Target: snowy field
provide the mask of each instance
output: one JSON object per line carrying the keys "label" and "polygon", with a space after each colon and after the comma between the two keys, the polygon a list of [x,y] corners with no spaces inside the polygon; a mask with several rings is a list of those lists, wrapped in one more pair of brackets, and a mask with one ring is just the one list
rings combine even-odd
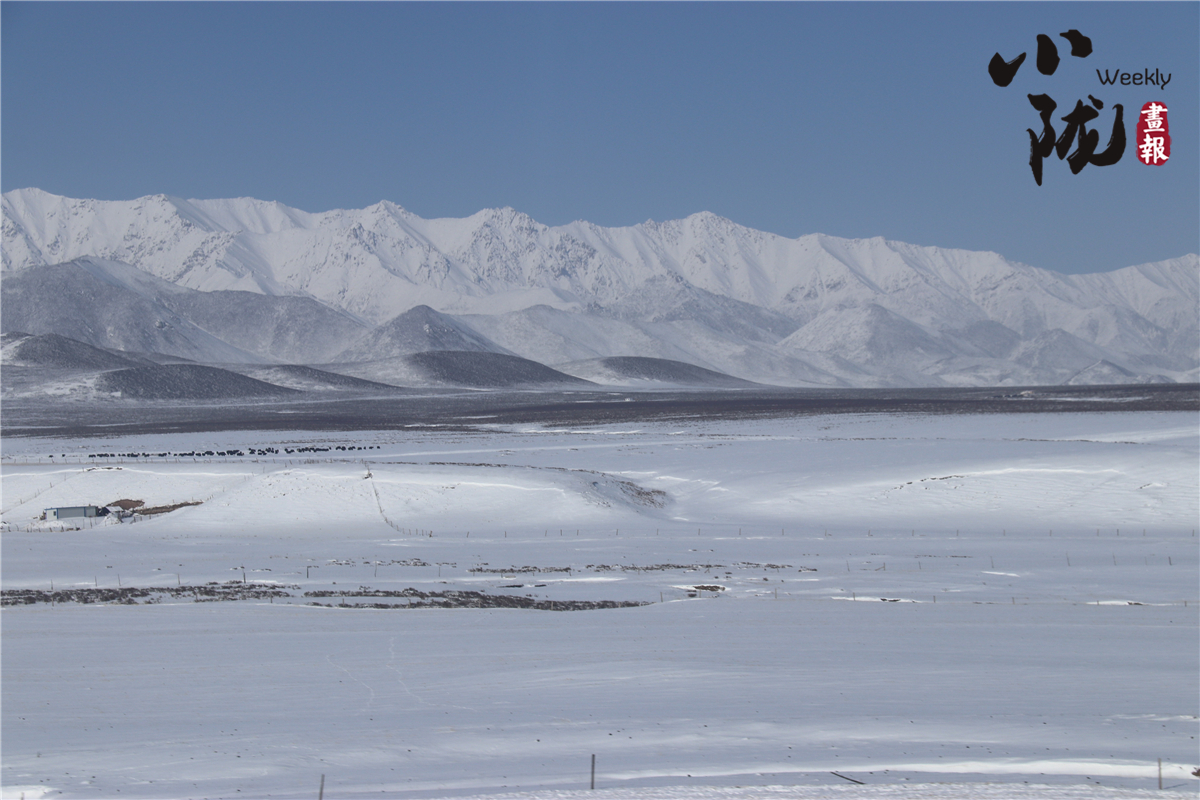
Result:
{"label": "snowy field", "polygon": [[[875,798],[1084,798],[1195,797],[1198,736],[1200,437],[1194,412],[1118,412],[1013,415],[843,415],[568,428],[498,426],[481,432],[238,432],[57,440],[12,437],[3,442],[3,797],[155,798],[316,797],[322,774],[326,799],[468,797],[616,800]],[[120,498],[157,506],[199,502],[167,513],[84,524],[34,520],[44,507],[112,503]],[[89,454],[213,452],[270,448],[275,455],[88,458]],[[549,611],[605,602],[623,607]]]}

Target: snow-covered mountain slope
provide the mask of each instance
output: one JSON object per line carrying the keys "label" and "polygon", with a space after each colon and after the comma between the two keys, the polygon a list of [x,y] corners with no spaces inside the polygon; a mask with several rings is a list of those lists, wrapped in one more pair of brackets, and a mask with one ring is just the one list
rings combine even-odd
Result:
{"label": "snow-covered mountain slope", "polygon": [[429,351],[462,351],[510,353],[466,325],[421,304],[372,329],[368,334],[336,357],[337,361],[370,361]]}
{"label": "snow-covered mountain slope", "polygon": [[345,346],[345,342],[365,335],[370,327],[350,315],[306,297],[265,295],[242,291],[225,291],[203,292],[192,291],[164,297],[164,304],[193,324],[243,350],[276,362],[310,362],[328,359]]}
{"label": "snow-covered mountain slope", "polygon": [[756,384],[718,372],[698,367],[693,364],[665,359],[638,357],[606,357],[557,365],[556,369],[571,375],[605,385],[651,388],[669,386],[684,386],[714,388],[750,388]]}
{"label": "snow-covered mountain slope", "polygon": [[[380,325],[419,306],[455,316],[498,349],[547,363],[616,356],[671,358],[758,381],[810,385],[862,385],[1061,381],[1104,360],[1132,379],[1196,380],[1200,357],[1198,255],[1091,275],[1064,275],[1008,261],[998,254],[919,246],[881,239],[849,240],[817,234],[791,239],[750,229],[706,212],[667,222],[606,229],[583,221],[549,228],[510,208],[485,210],[464,219],[425,220],[388,201],[362,209],[310,213],[254,199],[186,200],[159,195],[131,201],[74,200],[27,188],[3,195],[3,272],[6,280],[83,256],[124,262],[161,281],[200,292],[233,291],[306,299],[351,321],[311,347],[291,346],[289,359],[265,348],[278,337],[244,333],[236,340],[205,325],[199,327],[260,360],[324,360],[343,350],[353,359],[392,357],[420,343],[419,330],[377,331],[369,345],[354,333],[354,321]],[[1019,348],[1045,334],[1070,345],[1063,354],[1048,353],[1037,363],[1074,358],[1080,342],[1096,349],[1091,363],[1051,369],[1012,359]],[[326,326],[307,322],[296,327],[314,333]],[[79,332],[56,331],[100,345]]]}
{"label": "snow-covered mountain slope", "polygon": [[376,360],[328,365],[329,371],[370,381],[405,387],[458,387],[475,388],[570,387],[580,388],[595,385],[588,381],[556,370],[537,362],[517,356],[495,352],[432,350]]}
{"label": "snow-covered mountain slope", "polygon": [[727,331],[705,319],[643,320],[627,317],[618,319],[605,312],[570,312],[541,305],[520,311],[494,315],[469,315],[457,317],[499,345],[532,360],[552,365],[595,358],[635,356],[673,360],[767,384],[829,386],[875,385],[873,377],[849,364],[834,364],[818,353],[789,353],[758,336],[749,339]]}
{"label": "snow-covered mountain slope", "polygon": [[158,352],[197,361],[218,362],[254,362],[260,358],[200,328],[175,311],[163,300],[171,294],[188,291],[122,263],[83,257],[75,261],[5,274],[0,289],[0,322],[5,332],[20,331],[35,334],[59,334],[96,347],[136,352]]}
{"label": "snow-covered mountain slope", "polygon": [[279,365],[275,366],[241,368],[241,372],[254,379],[278,386],[301,391],[328,392],[332,391],[355,392],[394,392],[398,387],[298,365]]}
{"label": "snow-covered mountain slope", "polygon": [[129,351],[152,351],[201,361],[218,362],[299,362],[327,360],[344,348],[347,342],[366,335],[369,327],[347,314],[306,297],[266,295],[242,291],[197,292],[155,277],[127,264],[84,256],[72,262],[6,273],[2,285],[2,322],[4,332],[56,333],[97,346]]}

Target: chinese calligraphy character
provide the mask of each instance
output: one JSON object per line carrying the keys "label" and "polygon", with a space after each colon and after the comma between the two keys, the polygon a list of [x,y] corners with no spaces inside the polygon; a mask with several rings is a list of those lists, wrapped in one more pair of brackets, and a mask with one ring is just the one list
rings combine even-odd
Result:
{"label": "chinese calligraphy character", "polygon": [[[989,63],[988,72],[996,86],[1005,87],[1011,83],[1027,55],[1023,53],[1007,63],[997,51]],[[1043,34],[1038,34],[1037,39],[1038,46],[1036,64],[1038,71],[1045,75],[1053,75],[1057,69],[1060,62],[1057,47],[1051,38]],[[1090,38],[1082,34],[1074,28],[1059,34],[1072,45],[1071,56],[1083,58],[1091,54],[1092,46]]]}
{"label": "chinese calligraphy character", "polygon": [[[1030,165],[1037,185],[1042,185],[1042,160],[1054,153],[1061,160],[1065,157],[1073,174],[1077,174],[1088,164],[1107,166],[1117,163],[1124,154],[1126,139],[1123,121],[1123,105],[1114,103],[1114,120],[1112,133],[1104,151],[1095,153],[1099,140],[1099,131],[1087,130],[1087,124],[1099,116],[1098,109],[1103,109],[1103,101],[1088,95],[1092,105],[1085,105],[1079,100],[1071,112],[1061,118],[1068,125],[1056,141],[1054,128],[1049,121],[1058,104],[1047,95],[1028,95],[1029,102],[1039,113],[1044,127],[1040,137],[1031,129],[1027,129],[1030,139]],[[1068,156],[1067,152],[1074,142],[1078,142],[1075,151]]]}
{"label": "chinese calligraphy character", "polygon": [[[1027,98],[1042,120],[1042,130],[1040,134],[1031,129],[1026,129],[1030,139],[1030,166],[1037,185],[1042,186],[1043,160],[1053,153],[1061,160],[1065,158],[1073,174],[1078,174],[1086,165],[1107,166],[1117,163],[1124,154],[1126,143],[1122,104],[1113,104],[1114,120],[1109,142],[1103,151],[1097,153],[1100,131],[1087,129],[1088,124],[1097,119],[1105,104],[1089,94],[1090,106],[1078,100],[1073,110],[1060,119],[1067,124],[1057,140],[1051,118],[1058,105],[1050,96],[1029,94]],[[1025,58],[1025,52],[1008,63],[996,52],[988,66],[989,74],[996,85],[1003,87],[1011,83]],[[1038,33],[1037,69],[1044,75],[1053,75],[1060,63],[1057,47],[1051,37]],[[1083,58],[1092,54],[1092,41],[1076,29],[1059,34],[1072,45],[1071,56]],[[1074,143],[1075,151],[1067,155]]]}

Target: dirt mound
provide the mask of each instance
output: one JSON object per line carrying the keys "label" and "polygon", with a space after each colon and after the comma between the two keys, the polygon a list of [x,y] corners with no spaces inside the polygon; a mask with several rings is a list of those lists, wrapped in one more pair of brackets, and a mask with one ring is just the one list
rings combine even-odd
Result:
{"label": "dirt mound", "polygon": [[140,500],[126,499],[122,499],[106,504],[106,507],[114,507],[119,508],[124,511],[130,511],[144,506],[144,501]]}

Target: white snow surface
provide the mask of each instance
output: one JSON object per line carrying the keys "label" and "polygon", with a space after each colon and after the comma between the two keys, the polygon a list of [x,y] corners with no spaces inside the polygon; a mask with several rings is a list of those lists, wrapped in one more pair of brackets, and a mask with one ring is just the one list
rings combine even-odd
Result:
{"label": "white snow surface", "polygon": [[[1051,800],[1195,796],[1200,662],[1197,433],[1195,413],[1113,413],[919,416],[873,414],[577,428],[492,427],[481,433],[416,431],[180,434],[75,440],[5,439],[2,463],[2,582],[6,591],[188,586],[232,581],[294,589],[290,598],[203,602],[168,595],[151,604],[10,604],[3,613],[3,797],[314,797],[322,774],[327,798],[405,797],[590,798],[601,800],[900,798]],[[352,591],[472,591],[542,600],[631,600],[645,606],[565,612],[508,608],[353,608],[376,597],[302,594]],[[44,507],[113,502],[121,497],[156,505],[201,501],[157,517],[48,524],[33,519]],[[279,447],[279,457],[88,458],[88,454],[212,450]],[[370,451],[283,452],[285,447],[375,445]],[[597,790],[587,790],[594,753]]]}
{"label": "white snow surface", "polygon": [[[550,790],[530,792],[503,792],[484,795],[460,795],[446,800],[603,800],[872,800],[876,798],[894,800],[1191,800],[1193,793],[1170,790],[1121,789],[1097,785],[1069,786],[940,783],[936,784],[893,784],[881,786],[827,786],[813,787],[791,786],[699,786],[660,788],[574,790]],[[57,793],[39,785],[0,788],[3,798],[27,797],[31,800],[53,796]]]}
{"label": "white snow surface", "polygon": [[1135,798],[1179,798],[1191,796],[1181,792],[1120,789],[1091,785],[1082,787],[1074,786],[959,784],[893,784],[882,786],[831,786],[809,787],[789,786],[733,787],[710,787],[618,789],[601,789],[582,791],[550,791],[488,795],[491,800],[823,800],[869,800],[876,798],[907,800],[1131,800]]}
{"label": "white snow surface", "polygon": [[445,314],[464,315],[498,345],[544,363],[627,355],[674,358],[751,380],[789,385],[1003,385],[1064,383],[1101,365],[1108,379],[1124,382],[1195,381],[1200,367],[1200,260],[1196,254],[1107,273],[1065,275],[1008,261],[998,254],[921,246],[877,238],[852,240],[816,234],[791,239],[743,227],[706,211],[675,221],[607,229],[582,221],[550,228],[510,208],[484,210],[464,219],[423,219],[386,200],[365,209],[310,213],[255,199],[186,200],[160,195],[129,201],[78,200],[25,188],[2,195],[4,273],[89,257],[119,261],[173,284],[203,291],[230,290],[308,297],[377,325],[423,303]]}

